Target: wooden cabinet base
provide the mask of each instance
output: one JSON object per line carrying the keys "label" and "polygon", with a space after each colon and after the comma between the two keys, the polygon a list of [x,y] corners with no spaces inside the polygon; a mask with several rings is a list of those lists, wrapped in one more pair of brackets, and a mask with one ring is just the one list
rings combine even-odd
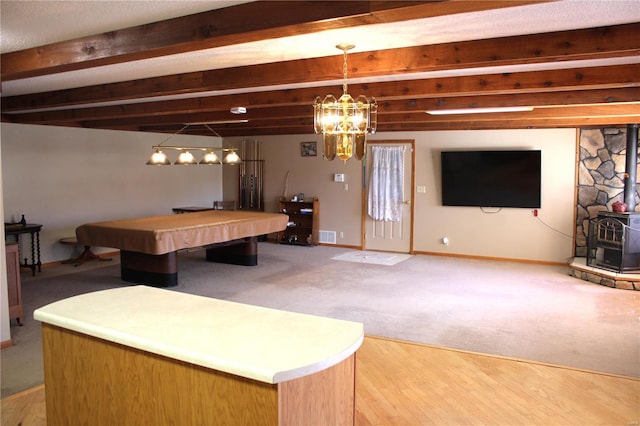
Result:
{"label": "wooden cabinet base", "polygon": [[20,259],[19,261],[19,247],[17,243],[5,243],[7,279],[9,314],[9,319],[16,319],[19,325],[23,325],[23,312],[21,292]]}
{"label": "wooden cabinet base", "polygon": [[47,420],[49,425],[113,424],[124,425],[215,424],[249,425],[354,424],[355,404],[355,354],[334,366],[316,373],[286,382],[270,384],[210,369],[117,344],[47,324],[42,324]]}

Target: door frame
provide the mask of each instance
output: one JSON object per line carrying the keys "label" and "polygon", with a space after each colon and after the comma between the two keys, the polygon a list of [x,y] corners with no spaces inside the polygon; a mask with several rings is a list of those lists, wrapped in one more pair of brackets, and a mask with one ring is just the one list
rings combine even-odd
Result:
{"label": "door frame", "polygon": [[[394,139],[390,140],[379,140],[367,141],[367,145],[373,145],[383,144],[387,145],[394,144],[409,144],[411,151],[411,176],[410,191],[409,198],[410,202],[409,237],[409,250],[408,254],[415,254],[414,249],[414,229],[415,207],[414,197],[415,191],[415,139]],[[367,203],[367,170],[366,170],[368,150],[368,146],[365,149],[365,156],[362,160],[362,191],[361,224],[361,244],[362,250],[366,250],[366,229]]]}

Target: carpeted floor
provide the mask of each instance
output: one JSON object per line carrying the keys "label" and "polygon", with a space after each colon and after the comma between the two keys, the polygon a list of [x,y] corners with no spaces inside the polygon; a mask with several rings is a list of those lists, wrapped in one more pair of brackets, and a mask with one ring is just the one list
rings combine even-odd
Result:
{"label": "carpeted floor", "polygon": [[[638,325],[640,302],[640,292],[614,289],[593,284],[568,276],[566,267],[415,255],[393,266],[332,260],[352,250],[322,246],[309,248],[266,243],[259,243],[259,266],[252,267],[207,263],[201,250],[179,255],[179,285],[171,290],[292,311],[363,322],[366,334],[419,342],[448,347],[636,377],[640,377],[640,337]],[[35,279],[23,274],[24,326],[12,325],[13,346],[2,351],[2,398],[43,382],[40,340],[40,324],[32,319],[33,310],[50,302],[81,293],[128,285],[120,279],[117,258],[112,262],[93,262],[77,268],[67,265],[46,268]]]}
{"label": "carpeted floor", "polygon": [[412,257],[408,254],[399,253],[379,252],[354,250],[346,253],[340,254],[333,257],[330,259],[359,263],[365,263],[370,264],[392,266]]}

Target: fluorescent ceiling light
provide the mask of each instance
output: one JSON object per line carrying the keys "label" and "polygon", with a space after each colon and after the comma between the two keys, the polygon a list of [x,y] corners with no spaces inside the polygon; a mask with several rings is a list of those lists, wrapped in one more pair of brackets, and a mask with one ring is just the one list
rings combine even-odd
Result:
{"label": "fluorescent ceiling light", "polygon": [[515,106],[513,107],[500,107],[478,108],[455,109],[441,110],[429,110],[425,112],[431,115],[437,115],[460,114],[466,114],[489,113],[512,112],[523,112],[532,111],[534,108],[530,106]]}
{"label": "fluorescent ceiling light", "polygon": [[241,106],[239,107],[234,107],[230,108],[230,112],[234,114],[245,114],[247,111],[246,107],[241,107]]}

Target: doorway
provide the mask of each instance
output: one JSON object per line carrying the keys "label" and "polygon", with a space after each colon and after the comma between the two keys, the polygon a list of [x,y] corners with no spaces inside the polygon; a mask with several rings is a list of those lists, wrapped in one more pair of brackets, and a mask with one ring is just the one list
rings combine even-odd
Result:
{"label": "doorway", "polygon": [[[413,253],[413,217],[414,213],[413,198],[415,154],[415,140],[391,140],[383,141],[368,142],[366,154],[363,164],[363,202],[362,206],[363,218],[363,250],[409,253]],[[403,197],[398,221],[384,220],[377,220],[371,217],[368,212],[369,198],[369,187],[371,182],[372,160],[372,150],[374,146],[404,147],[403,156]]]}

